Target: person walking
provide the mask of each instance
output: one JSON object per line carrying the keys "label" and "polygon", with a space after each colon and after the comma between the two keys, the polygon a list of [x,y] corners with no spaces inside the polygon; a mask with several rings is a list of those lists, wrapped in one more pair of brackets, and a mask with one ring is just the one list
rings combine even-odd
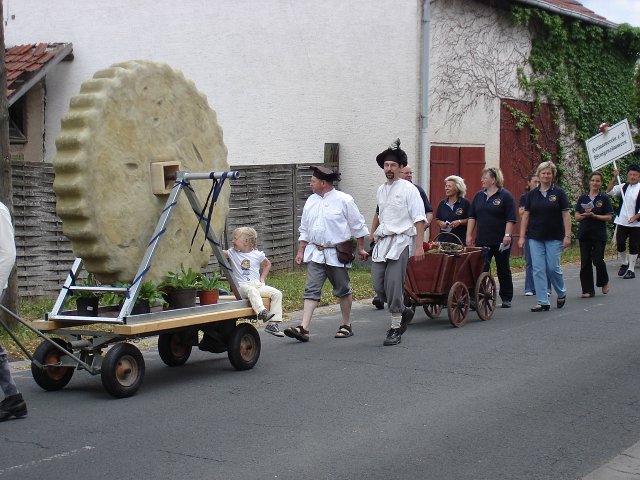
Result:
{"label": "person walking", "polygon": [[557,308],[562,308],[566,302],[566,291],[560,261],[562,250],[570,246],[571,242],[571,228],[569,202],[564,191],[554,183],[557,172],[555,164],[550,161],[545,161],[539,165],[536,172],[540,180],[540,185],[529,193],[526,198],[520,230],[519,247],[524,247],[526,238],[527,247],[531,252],[534,282],[536,293],[537,305],[531,309],[532,313],[550,310],[549,294],[546,290],[548,278],[557,294]]}
{"label": "person walking", "polygon": [[470,203],[465,197],[467,188],[464,181],[460,176],[452,175],[445,178],[445,197],[439,204],[436,211],[436,220],[442,233],[450,233],[456,236],[462,242],[466,242],[467,232],[467,226],[470,207]]}
{"label": "person walking", "polygon": [[500,286],[499,295],[502,301],[501,308],[510,308],[513,296],[513,285],[510,261],[511,244],[516,217],[515,201],[511,193],[503,187],[504,178],[500,169],[493,167],[483,169],[481,178],[482,190],[475,195],[471,203],[467,228],[466,245],[473,246],[473,234],[477,229],[475,242],[477,246],[486,247],[486,255],[484,267],[484,271],[489,271],[492,258],[495,258],[496,268]]}
{"label": "person walking", "polygon": [[376,198],[379,211],[378,216],[379,224],[373,233],[375,244],[371,254],[372,260],[371,272],[373,287],[378,298],[383,302],[388,304],[388,309],[391,315],[391,324],[382,345],[389,346],[400,344],[402,335],[413,316],[413,310],[404,304],[404,280],[409,257],[415,255],[418,259],[424,256],[423,239],[426,226],[426,217],[423,203],[418,191],[412,183],[400,178],[402,168],[407,165],[407,155],[400,147],[399,139],[376,157],[376,162],[384,171],[386,182],[378,188]]}
{"label": "person walking", "polygon": [[[27,406],[11,374],[8,359],[8,353],[0,343],[0,385],[5,397],[0,404],[0,421],[4,421],[14,417],[19,418],[27,415]],[[16,259],[16,252],[14,236],[14,231],[9,210],[3,203],[0,203],[0,300],[1,300]]]}
{"label": "person walking", "polygon": [[606,223],[612,220],[613,209],[610,199],[601,189],[604,182],[604,176],[600,171],[595,171],[590,174],[589,183],[589,191],[581,196],[578,200],[575,207],[575,218],[579,223],[577,237],[579,241],[581,262],[580,277],[582,292],[581,298],[589,298],[595,296],[593,266],[596,270],[596,286],[602,288],[602,293],[606,295],[609,291],[609,279],[606,264],[604,260],[604,255],[607,239]]}
{"label": "person walking", "polygon": [[[622,263],[617,275],[625,279],[631,279],[635,278],[634,270],[640,246],[640,166],[633,164],[627,168],[627,183],[613,186],[619,176],[619,170],[614,168],[614,176],[607,188],[607,195],[612,196],[618,196],[622,198],[622,203],[618,214],[615,219],[616,226],[616,244],[619,257]],[[628,255],[626,252],[628,242]]]}
{"label": "person walking", "polygon": [[352,291],[348,270],[351,266],[351,261],[341,261],[338,249],[342,249],[341,244],[353,249],[352,237],[356,238],[359,258],[364,261],[370,256],[364,249],[364,239],[369,233],[363,217],[351,196],[334,188],[333,182],[340,180],[340,173],[321,166],[311,166],[313,172],[310,182],[312,193],[304,205],[299,230],[299,246],[295,259],[296,264],[307,263],[307,277],[304,292],[303,318],[301,324],[284,330],[285,335],[303,342],[308,342],[310,325],[313,314],[320,301],[322,287],[328,278],[333,287],[333,295],[340,299],[341,323],[334,338],[348,338],[354,334],[350,321],[352,302]]}

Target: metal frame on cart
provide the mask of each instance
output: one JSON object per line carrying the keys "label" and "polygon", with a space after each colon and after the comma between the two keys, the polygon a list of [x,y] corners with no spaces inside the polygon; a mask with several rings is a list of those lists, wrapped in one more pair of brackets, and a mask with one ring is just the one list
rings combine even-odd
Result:
{"label": "metal frame on cart", "polygon": [[[227,352],[230,361],[237,370],[252,369],[259,357],[261,346],[259,334],[253,325],[237,321],[255,315],[248,300],[241,300],[231,272],[231,268],[214,233],[210,229],[210,215],[224,180],[238,178],[238,171],[201,173],[178,171],[171,191],[133,282],[129,288],[106,286],[76,286],[75,282],[82,267],[82,259],[76,258],[51,312],[46,315],[45,321],[28,324],[12,314],[16,318],[44,339],[32,355],[26,354],[32,361],[32,374],[36,383],[46,390],[59,390],[69,382],[75,369],[83,369],[94,375],[101,375],[103,386],[112,395],[119,398],[131,396],[139,389],[145,370],[144,359],[139,349],[126,341],[158,335],[158,351],[163,362],[169,366],[179,366],[186,362],[194,345],[198,345],[200,349],[216,353]],[[225,300],[217,304],[135,315],[131,314],[143,280],[149,269],[178,199],[183,190],[220,265],[223,269],[235,298]],[[82,316],[61,310],[72,291],[89,291],[126,293],[122,307],[100,307],[96,317]],[[208,199],[210,212],[206,213],[189,182],[206,179],[213,180],[214,185]],[[209,342],[204,347],[198,336],[199,331],[205,332]],[[101,329],[91,328],[89,324],[109,324]],[[115,344],[103,356],[102,351],[111,344]],[[50,339],[43,332],[59,336]],[[19,346],[26,352],[23,346],[15,339]],[[77,328],[87,324],[87,329]]]}

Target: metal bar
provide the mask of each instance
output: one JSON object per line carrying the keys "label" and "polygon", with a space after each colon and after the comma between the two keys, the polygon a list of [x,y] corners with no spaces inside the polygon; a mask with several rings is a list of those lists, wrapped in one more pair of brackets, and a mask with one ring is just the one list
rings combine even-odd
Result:
{"label": "metal bar", "polygon": [[125,323],[121,317],[116,318],[112,317],[99,317],[72,315],[67,315],[63,314],[53,315],[49,314],[51,315],[47,315],[46,320],[51,321],[67,321],[75,323],[90,323],[123,324]]}
{"label": "metal bar", "polygon": [[[64,353],[73,359],[80,365],[95,375],[95,370],[89,365],[76,356],[71,352],[68,351],[63,347],[49,338],[37,329],[33,327],[19,317],[1,304],[0,305],[0,309],[1,309],[20,323],[27,328],[62,352]],[[3,326],[9,333],[20,348],[25,352],[27,356],[38,368],[43,369],[47,367],[41,364],[25,351],[24,347],[9,330],[4,321],[0,320]]]}
{"label": "metal bar", "polygon": [[72,286],[67,289],[73,291],[82,291],[103,292],[126,292],[128,289],[125,287],[101,286]]}
{"label": "metal bar", "polygon": [[181,192],[184,187],[184,182],[177,180],[168,198],[157,225],[149,243],[133,283],[129,290],[129,296],[124,300],[123,305],[118,318],[123,319],[129,316],[134,306],[142,283],[155,254],[163,233],[170,218]]}
{"label": "metal bar", "polygon": [[59,314],[64,304],[66,298],[69,293],[69,289],[75,282],[75,278],[77,278],[78,273],[83,263],[81,258],[75,258],[74,262],[68,275],[63,286],[53,307],[49,315],[55,315]]}
{"label": "metal bar", "polygon": [[199,224],[207,239],[219,264],[225,272],[227,280],[233,293],[237,300],[241,298],[231,272],[233,272],[220,246],[220,244],[214,233],[210,228],[207,233],[207,225],[206,218],[201,217],[202,208],[198,199],[195,193],[192,189],[186,189],[185,194],[196,216],[199,220]]}
{"label": "metal bar", "polygon": [[237,171],[215,172],[198,173],[194,172],[182,171],[178,171],[175,177],[179,180],[181,179],[187,182],[192,180],[217,179],[221,179],[225,177],[230,180],[239,178],[241,172]]}

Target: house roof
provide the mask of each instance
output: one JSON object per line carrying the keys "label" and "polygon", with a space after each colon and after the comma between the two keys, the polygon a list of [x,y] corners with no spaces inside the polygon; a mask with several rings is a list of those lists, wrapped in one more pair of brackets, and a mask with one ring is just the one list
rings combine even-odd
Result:
{"label": "house roof", "polygon": [[39,43],[16,46],[5,49],[5,63],[7,75],[7,95],[10,106],[14,103],[36,83],[42,79],[50,69],[62,60],[71,60],[73,56],[71,43]]}
{"label": "house roof", "polygon": [[596,24],[604,27],[613,28],[617,27],[617,24],[611,21],[587,8],[578,1],[574,0],[515,0],[521,3],[551,11],[558,14],[573,17],[586,22]]}

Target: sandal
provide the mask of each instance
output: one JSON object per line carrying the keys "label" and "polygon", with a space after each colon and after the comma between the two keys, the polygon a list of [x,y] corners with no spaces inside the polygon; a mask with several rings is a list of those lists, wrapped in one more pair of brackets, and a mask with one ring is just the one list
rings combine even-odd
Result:
{"label": "sandal", "polygon": [[532,308],[531,307],[531,312],[538,313],[536,312],[549,311],[550,309],[550,305],[548,304],[539,304]]}
{"label": "sandal", "polygon": [[353,333],[351,325],[340,325],[340,326],[334,337],[335,338],[347,338],[354,335],[353,334]]}
{"label": "sandal", "polygon": [[583,293],[581,296],[581,298],[590,298],[594,297],[594,294],[592,293]]}
{"label": "sandal", "polygon": [[564,297],[558,297],[557,300],[557,307],[558,309],[563,308],[566,302],[566,293]]}
{"label": "sandal", "polygon": [[609,292],[609,284],[607,284],[602,287],[602,293],[604,294],[608,294]]}
{"label": "sandal", "polygon": [[286,328],[283,333],[290,338],[294,338],[302,342],[306,342],[309,341],[309,331],[304,329],[301,325],[294,327]]}

